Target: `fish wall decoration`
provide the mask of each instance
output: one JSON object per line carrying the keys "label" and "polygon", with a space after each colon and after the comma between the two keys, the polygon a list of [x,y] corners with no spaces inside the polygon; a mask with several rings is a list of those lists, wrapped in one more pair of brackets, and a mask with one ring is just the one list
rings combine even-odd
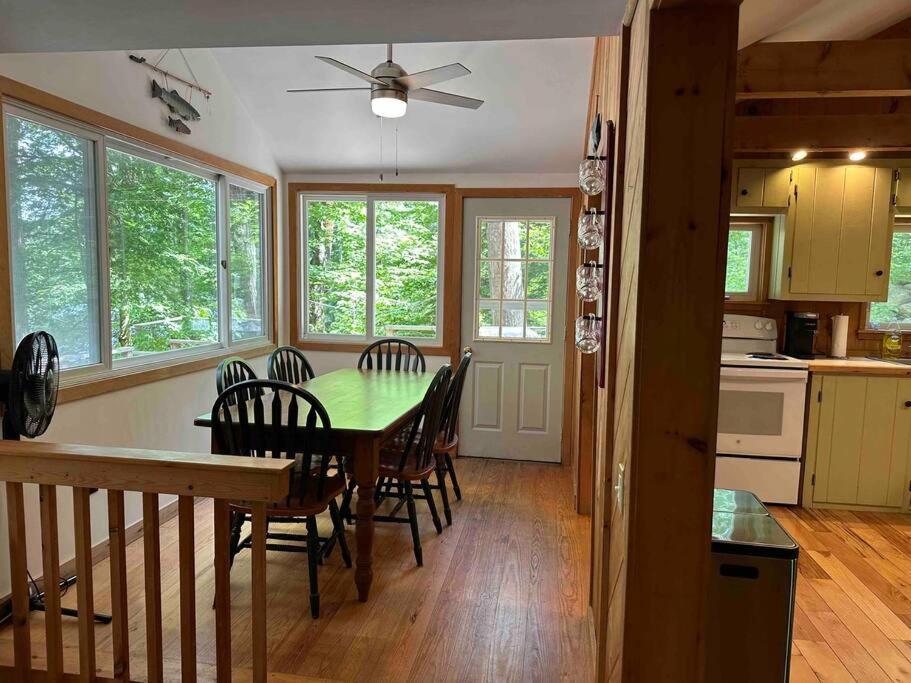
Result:
{"label": "fish wall decoration", "polygon": [[179,118],[172,117],[168,116],[168,123],[169,127],[173,128],[176,132],[189,135],[193,131]]}
{"label": "fish wall decoration", "polygon": [[168,90],[161,87],[154,78],[152,81],[152,97],[159,99],[167,105],[170,111],[186,121],[198,121],[201,117],[200,113],[186,100],[175,90]]}

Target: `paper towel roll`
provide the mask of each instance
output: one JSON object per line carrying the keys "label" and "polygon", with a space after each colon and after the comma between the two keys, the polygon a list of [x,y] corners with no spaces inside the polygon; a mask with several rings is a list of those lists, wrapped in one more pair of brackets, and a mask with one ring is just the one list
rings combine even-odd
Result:
{"label": "paper towel roll", "polygon": [[847,340],[849,316],[845,315],[836,315],[831,318],[832,328],[831,339],[830,356],[836,358],[845,358],[847,355]]}

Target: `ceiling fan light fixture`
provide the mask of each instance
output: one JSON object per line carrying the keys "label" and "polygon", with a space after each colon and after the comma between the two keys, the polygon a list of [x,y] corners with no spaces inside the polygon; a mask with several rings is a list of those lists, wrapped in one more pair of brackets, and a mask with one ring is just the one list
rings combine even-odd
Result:
{"label": "ceiling fan light fixture", "polygon": [[389,89],[374,89],[371,93],[371,108],[373,113],[378,116],[385,118],[398,118],[405,115],[407,107],[407,94],[399,90]]}

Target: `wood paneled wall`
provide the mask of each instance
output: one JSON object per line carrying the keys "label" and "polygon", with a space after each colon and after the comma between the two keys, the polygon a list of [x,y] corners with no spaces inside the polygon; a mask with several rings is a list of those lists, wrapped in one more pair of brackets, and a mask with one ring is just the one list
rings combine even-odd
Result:
{"label": "wood paneled wall", "polygon": [[621,214],[615,223],[610,259],[612,267],[608,312],[612,349],[606,393],[599,402],[594,515],[592,602],[597,640],[598,680],[635,681],[658,680],[695,681],[703,679],[703,651],[717,408],[718,370],[730,183],[738,11],[736,2],[684,0],[658,2],[640,0],[628,14],[623,39],[601,40],[600,89],[611,93],[611,78],[618,78],[621,157],[617,180]]}

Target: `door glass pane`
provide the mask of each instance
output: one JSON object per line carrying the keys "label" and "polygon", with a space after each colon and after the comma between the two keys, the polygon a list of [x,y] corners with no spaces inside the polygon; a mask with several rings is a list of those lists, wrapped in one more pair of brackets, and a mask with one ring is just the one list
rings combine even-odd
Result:
{"label": "door glass pane", "polygon": [[437,334],[438,268],[440,204],[435,200],[376,200],[374,204],[375,218],[375,335],[415,338],[435,338]]}
{"label": "door glass pane", "polygon": [[482,222],[479,233],[479,250],[480,258],[487,259],[502,259],[503,221],[490,220]]}
{"label": "door glass pane", "polygon": [[219,342],[217,270],[216,181],[110,148],[107,153],[107,169],[112,341],[113,359],[120,360]]}
{"label": "door glass pane", "polygon": [[505,268],[503,278],[503,298],[508,299],[521,300],[525,298],[525,262],[507,261],[503,263]]}
{"label": "door glass pane", "polygon": [[262,233],[264,222],[264,193],[232,185],[229,188],[229,213],[231,242],[230,261],[231,283],[231,327],[232,341],[265,336],[264,313],[263,278],[262,267],[264,262]]}
{"label": "door glass pane", "polygon": [[531,300],[549,300],[550,276],[551,263],[547,262],[529,262],[527,266],[527,273],[528,283],[527,298]]}
{"label": "door glass pane", "polygon": [[62,368],[81,366],[100,362],[100,324],[98,295],[96,203],[94,142],[67,132],[9,114],[5,118],[5,150],[14,319],[16,342],[32,331],[44,330],[55,336]]}
{"label": "door glass pane", "polygon": [[770,436],[781,436],[783,428],[784,402],[785,393],[775,392],[736,390],[721,390],[720,395],[718,421],[718,429],[719,433]]}
{"label": "door glass pane", "polygon": [[511,220],[505,222],[504,239],[504,258],[509,259],[524,259],[526,256],[526,224],[523,222]]}
{"label": "door glass pane", "polygon": [[528,259],[551,259],[552,239],[552,223],[548,221],[530,221],[528,231]]}
{"label": "door glass pane", "polygon": [[479,301],[478,320],[478,336],[481,338],[497,338],[500,334],[500,303],[495,301]]}
{"label": "door glass pane", "polygon": [[333,200],[311,199],[306,201],[307,249],[307,332],[313,334],[366,335],[366,256],[367,200]]}
{"label": "door glass pane", "polygon": [[478,295],[481,299],[501,298],[502,294],[502,261],[482,261],[479,265],[480,270],[479,274]]}
{"label": "door glass pane", "polygon": [[[553,297],[552,286],[554,219],[506,218],[478,218],[477,304],[478,318],[475,333],[478,339],[500,339],[550,342],[550,305]],[[489,321],[493,299],[502,313],[502,325],[495,327]]]}
{"label": "door glass pane", "polygon": [[527,305],[526,318],[526,326],[525,337],[531,339],[546,339],[548,334],[549,326],[549,304],[542,302],[529,302]]}
{"label": "door glass pane", "polygon": [[524,311],[524,304],[520,302],[503,302],[503,314],[502,336],[508,338],[522,338],[525,332]]}

